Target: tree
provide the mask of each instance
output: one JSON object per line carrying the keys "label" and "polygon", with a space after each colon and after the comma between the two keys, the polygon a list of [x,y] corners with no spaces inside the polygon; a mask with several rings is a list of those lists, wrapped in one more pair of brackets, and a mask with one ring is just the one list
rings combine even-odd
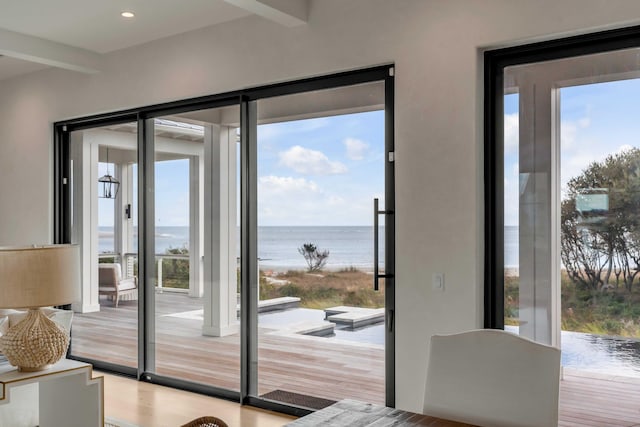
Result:
{"label": "tree", "polygon": [[[609,284],[613,273],[617,286],[621,278],[626,289],[630,292],[636,278],[640,273],[640,150],[632,149],[608,156],[603,162],[593,162],[578,176],[571,179],[567,186],[567,195],[561,204],[561,258],[569,276],[574,283],[584,289],[597,290]],[[589,202],[595,200],[595,196],[607,201],[604,206],[589,206]]]}
{"label": "tree", "polygon": [[329,250],[320,251],[313,243],[306,243],[298,248],[298,252],[302,255],[307,263],[308,267],[307,271],[310,272],[318,271],[322,270],[328,259],[329,255]]}
{"label": "tree", "polygon": [[575,199],[562,200],[561,209],[561,258],[570,279],[577,285],[583,289],[597,290],[601,285],[601,277],[604,269],[612,258],[607,255],[609,251],[600,233],[588,229],[580,228],[580,219],[575,208]]}

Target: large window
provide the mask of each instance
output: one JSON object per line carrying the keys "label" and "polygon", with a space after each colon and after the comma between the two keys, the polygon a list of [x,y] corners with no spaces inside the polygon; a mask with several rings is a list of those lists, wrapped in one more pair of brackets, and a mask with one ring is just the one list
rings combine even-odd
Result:
{"label": "large window", "polygon": [[579,373],[582,379],[604,374],[611,376],[640,378],[640,242],[640,150],[637,115],[640,84],[640,33],[638,29],[626,29],[523,47],[487,52],[486,57],[486,214],[487,245],[486,249],[485,322],[487,327],[501,328],[562,349],[562,362],[566,374]]}

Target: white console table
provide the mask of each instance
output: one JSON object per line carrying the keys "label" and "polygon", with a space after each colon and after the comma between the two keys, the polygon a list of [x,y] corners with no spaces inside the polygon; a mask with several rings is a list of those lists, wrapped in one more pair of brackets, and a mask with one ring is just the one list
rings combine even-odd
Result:
{"label": "white console table", "polygon": [[104,427],[103,377],[93,378],[92,365],[71,360],[63,359],[49,369],[37,372],[19,372],[16,368],[6,364],[0,365],[0,426],[25,427]]}

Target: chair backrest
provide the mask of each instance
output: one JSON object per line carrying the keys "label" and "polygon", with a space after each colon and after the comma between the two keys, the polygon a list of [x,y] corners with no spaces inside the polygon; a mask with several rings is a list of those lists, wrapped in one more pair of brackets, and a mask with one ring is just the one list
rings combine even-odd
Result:
{"label": "chair backrest", "polygon": [[117,286],[121,280],[122,277],[121,272],[121,268],[120,264],[116,263],[102,263],[98,264],[99,270],[99,286]]}
{"label": "chair backrest", "polygon": [[470,331],[452,335],[436,335],[431,337],[424,402],[424,413],[457,421],[488,427],[538,427],[557,426],[560,370],[560,349],[537,343],[502,330],[483,329]]}

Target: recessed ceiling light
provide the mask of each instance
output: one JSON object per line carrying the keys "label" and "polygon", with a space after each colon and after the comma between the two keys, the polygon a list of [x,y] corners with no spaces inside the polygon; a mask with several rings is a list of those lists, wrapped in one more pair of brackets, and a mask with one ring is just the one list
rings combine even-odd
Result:
{"label": "recessed ceiling light", "polygon": [[136,15],[132,12],[128,11],[123,11],[121,14],[122,17],[127,18],[132,18]]}

